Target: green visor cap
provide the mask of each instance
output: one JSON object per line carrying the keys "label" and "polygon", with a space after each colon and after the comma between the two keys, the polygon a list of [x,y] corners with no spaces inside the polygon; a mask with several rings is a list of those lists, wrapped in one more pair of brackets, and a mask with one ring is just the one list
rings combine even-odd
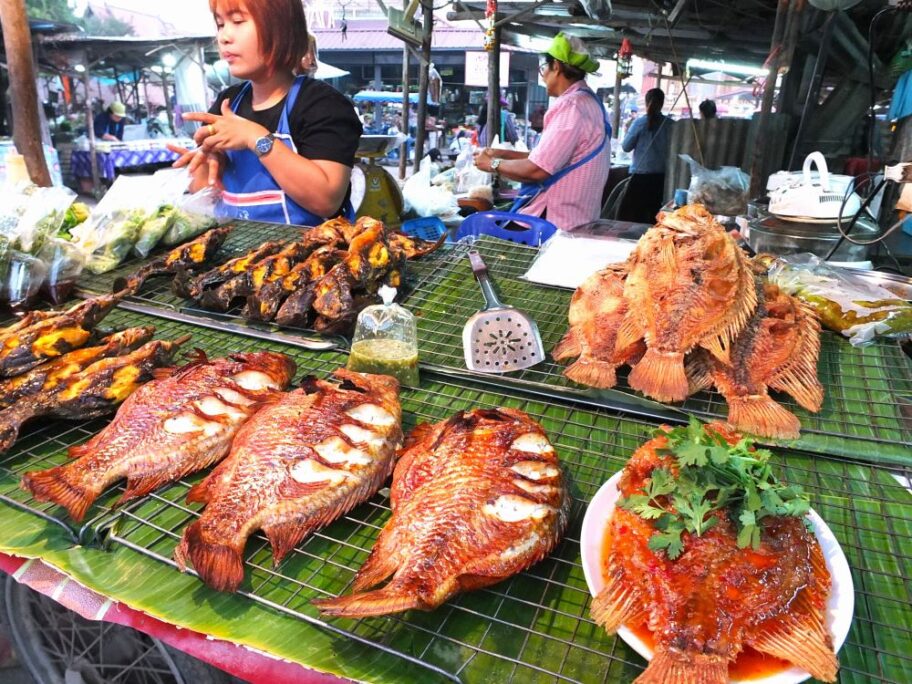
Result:
{"label": "green visor cap", "polygon": [[551,44],[545,52],[555,59],[580,69],[587,73],[595,73],[599,67],[599,63],[591,58],[588,54],[574,52],[567,36],[562,32],[553,38]]}

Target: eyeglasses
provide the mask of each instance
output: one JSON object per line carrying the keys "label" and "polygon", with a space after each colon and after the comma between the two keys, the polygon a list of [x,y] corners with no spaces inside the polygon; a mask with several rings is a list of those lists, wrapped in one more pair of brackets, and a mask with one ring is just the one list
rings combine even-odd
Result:
{"label": "eyeglasses", "polygon": [[538,67],[538,72],[540,76],[544,76],[544,73],[548,70],[549,66],[550,65],[546,62],[541,62]]}

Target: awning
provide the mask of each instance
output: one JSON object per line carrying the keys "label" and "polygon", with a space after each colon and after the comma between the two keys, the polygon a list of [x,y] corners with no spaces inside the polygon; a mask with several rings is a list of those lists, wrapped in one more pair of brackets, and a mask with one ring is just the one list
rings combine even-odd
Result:
{"label": "awning", "polygon": [[[402,103],[403,92],[394,92],[367,90],[363,90],[354,95],[353,100],[357,102],[390,103]],[[409,93],[409,102],[412,104],[418,104],[418,92]],[[427,103],[433,104],[429,97]]]}

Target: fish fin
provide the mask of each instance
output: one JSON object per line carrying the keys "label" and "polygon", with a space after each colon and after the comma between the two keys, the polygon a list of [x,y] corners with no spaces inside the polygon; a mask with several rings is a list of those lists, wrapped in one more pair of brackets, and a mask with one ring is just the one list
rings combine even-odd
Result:
{"label": "fish fin", "polygon": [[609,581],[607,585],[594,599],[590,610],[593,620],[605,629],[607,633],[614,634],[622,624],[627,623],[633,624],[638,621],[632,619],[642,612],[641,603],[641,598],[633,587],[628,586],[619,578],[608,577]]}
{"label": "fish fin", "polygon": [[728,672],[728,660],[722,656],[697,653],[685,653],[676,649],[658,648],[645,671],[635,680],[633,684],[725,684],[729,681]]}
{"label": "fish fin", "polygon": [[382,532],[380,537],[363,566],[359,570],[352,585],[353,591],[361,591],[377,585],[385,580],[398,570],[400,563],[399,556],[394,549],[388,549],[386,543],[387,535]]}
{"label": "fish fin", "polygon": [[622,351],[631,347],[644,338],[644,332],[641,325],[631,308],[625,315],[617,331],[617,335],[615,343],[615,351]]}
{"label": "fish fin", "polygon": [[151,371],[152,378],[155,380],[163,380],[169,377],[174,374],[177,369],[173,366],[169,366],[165,367],[155,368]]}
{"label": "fish fin", "polygon": [[186,500],[189,503],[199,503],[208,504],[212,494],[212,488],[221,477],[223,473],[228,467],[226,464],[230,462],[230,458],[223,461],[202,480],[192,487],[187,493]]}
{"label": "fish fin", "polygon": [[715,335],[701,341],[700,346],[711,354],[722,363],[726,365],[730,365],[730,349],[731,339],[727,339],[723,336],[717,336]]}
{"label": "fish fin", "polygon": [[664,352],[654,349],[648,349],[645,355],[632,369],[628,377],[628,382],[630,386],[659,401],[665,402],[674,401],[683,401],[689,394],[689,385],[684,366],[684,354],[679,352]]}
{"label": "fish fin", "polygon": [[685,359],[685,372],[687,376],[689,384],[689,390],[691,394],[712,388],[714,384],[709,368],[708,364],[702,353],[688,355]]}
{"label": "fish fin", "polygon": [[615,386],[617,381],[616,374],[616,364],[588,357],[583,356],[564,371],[565,376],[576,383],[599,389],[609,389]]}
{"label": "fish fin", "polygon": [[81,522],[90,506],[95,500],[100,492],[94,491],[87,486],[81,479],[80,472],[71,467],[76,464],[69,464],[41,471],[29,472],[24,475],[20,484],[21,488],[30,492],[38,501],[50,501],[66,509],[74,521]]}
{"label": "fish fin", "polygon": [[131,500],[148,494],[162,486],[172,482],[180,478],[165,470],[155,472],[143,475],[128,475],[127,485],[126,490],[118,501],[116,505],[119,506]]}
{"label": "fish fin", "polygon": [[36,415],[36,409],[31,402],[24,402],[0,411],[0,453],[5,452],[13,446],[18,438],[21,429],[24,423]]}
{"label": "fish fin", "polygon": [[788,393],[805,409],[812,412],[818,412],[822,407],[824,396],[823,387],[819,381],[817,371],[820,348],[820,323],[806,305],[797,301],[795,305],[800,317],[797,323],[799,327],[799,337],[796,351],[793,356],[794,361],[787,366],[780,374],[769,382],[771,388]]}
{"label": "fish fin", "polygon": [[375,591],[334,598],[316,600],[311,603],[323,614],[338,617],[363,617],[378,616],[401,612],[412,609],[425,608],[424,602],[417,596],[392,585]]}
{"label": "fish fin", "polygon": [[211,542],[204,539],[198,519],[186,528],[180,543],[174,553],[174,557],[182,571],[188,567],[188,560],[204,582],[210,587],[219,591],[230,592],[236,591],[244,579],[243,559],[241,551],[227,544]]}
{"label": "fish fin", "polygon": [[277,567],[286,556],[304,539],[314,530],[322,526],[324,516],[316,516],[320,519],[294,520],[265,525],[261,528],[271,545],[273,554],[273,566]]}
{"label": "fish fin", "polygon": [[831,637],[824,622],[823,611],[815,606],[811,596],[812,592],[805,588],[791,604],[787,613],[770,619],[760,625],[754,635],[748,640],[748,644],[756,650],[788,661],[800,668],[805,670],[817,679],[829,682],[835,681],[838,669],[838,661],[835,654]]}
{"label": "fish fin", "polygon": [[728,414],[728,423],[737,430],[748,432],[761,437],[785,439],[797,439],[800,434],[800,422],[796,416],[766,394],[756,395],[726,397],[729,409]]}
{"label": "fish fin", "polygon": [[555,361],[562,361],[580,356],[582,350],[579,339],[579,334],[576,328],[570,328],[552,351],[552,356]]}

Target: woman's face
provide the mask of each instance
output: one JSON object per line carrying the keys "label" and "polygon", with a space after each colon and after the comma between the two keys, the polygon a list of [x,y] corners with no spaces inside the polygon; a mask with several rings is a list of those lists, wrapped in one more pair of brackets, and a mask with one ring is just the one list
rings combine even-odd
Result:
{"label": "woman's face", "polygon": [[220,57],[226,61],[231,75],[239,79],[254,80],[266,70],[267,66],[261,54],[256,24],[243,5],[236,5],[231,8],[218,7],[215,12],[215,19],[217,27],[217,38]]}

